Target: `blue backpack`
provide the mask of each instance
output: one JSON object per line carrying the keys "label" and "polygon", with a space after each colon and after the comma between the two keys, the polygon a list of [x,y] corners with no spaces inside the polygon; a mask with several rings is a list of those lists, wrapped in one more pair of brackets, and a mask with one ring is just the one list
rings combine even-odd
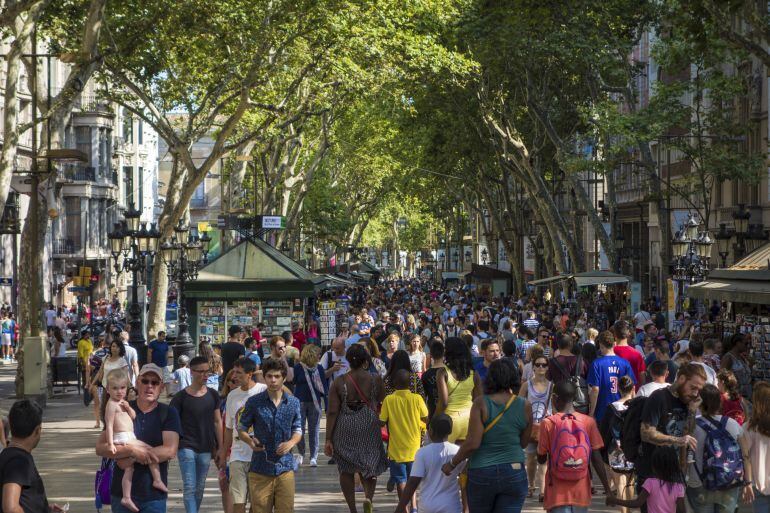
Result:
{"label": "blue backpack", "polygon": [[703,451],[703,473],[696,468],[705,488],[711,491],[731,489],[742,485],[744,481],[744,465],[740,446],[734,437],[727,431],[726,427],[728,416],[722,416],[719,422],[709,418],[701,417],[696,419],[697,424],[707,433]]}

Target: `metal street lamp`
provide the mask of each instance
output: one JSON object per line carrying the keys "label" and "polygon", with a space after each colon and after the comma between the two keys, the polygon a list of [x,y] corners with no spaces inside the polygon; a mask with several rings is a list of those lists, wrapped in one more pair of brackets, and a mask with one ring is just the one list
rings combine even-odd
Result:
{"label": "metal street lamp", "polygon": [[724,223],[720,223],[720,229],[715,235],[715,237],[717,244],[718,253],[721,259],[722,269],[727,266],[726,262],[729,254],[729,244],[733,234],[729,231]]}
{"label": "metal street lamp", "polygon": [[190,236],[188,227],[180,220],[178,224],[174,229],[174,234],[170,240],[166,239],[160,247],[160,255],[166,265],[170,281],[177,283],[178,297],[177,302],[179,310],[178,334],[173,347],[175,367],[180,355],[191,357],[195,355],[195,346],[189,333],[188,324],[188,317],[184,295],[186,281],[197,278],[199,269],[207,263],[208,252],[211,239],[205,231],[201,237]]}
{"label": "metal street lamp", "polygon": [[486,248],[484,248],[483,250],[482,248],[481,255],[482,263],[485,267],[488,261],[488,256],[489,254]]}
{"label": "metal street lamp", "polygon": [[465,262],[467,263],[471,261],[471,257],[472,255],[470,250],[466,250],[464,254],[465,258]]}
{"label": "metal street lamp", "polygon": [[622,274],[622,261],[625,243],[624,237],[621,231],[619,229],[615,238],[615,242],[616,256],[618,264],[618,272]]}
{"label": "metal street lamp", "polygon": [[711,249],[715,241],[707,231],[700,231],[701,223],[694,215],[690,215],[688,219],[677,234],[671,245],[675,261],[672,277],[683,285],[684,280],[692,283],[706,277],[709,271],[709,263],[711,256]]}
{"label": "metal street lamp", "polygon": [[157,250],[157,243],[160,235],[154,223],[148,231],[147,224],[140,224],[140,212],[131,204],[124,214],[124,221],[114,224],[114,229],[108,236],[112,256],[115,261],[114,268],[116,274],[129,271],[132,273],[132,288],[131,302],[128,308],[129,336],[129,344],[138,352],[141,365],[146,361],[146,353],[145,338],[142,328],[142,308],[139,303],[138,296],[139,276],[147,269],[148,263],[155,255]]}

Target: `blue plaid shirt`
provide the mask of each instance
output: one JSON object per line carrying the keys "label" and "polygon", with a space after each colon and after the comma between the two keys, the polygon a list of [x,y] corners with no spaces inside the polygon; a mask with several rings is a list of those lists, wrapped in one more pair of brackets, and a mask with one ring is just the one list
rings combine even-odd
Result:
{"label": "blue plaid shirt", "polygon": [[245,404],[239,418],[238,427],[239,431],[253,431],[253,435],[265,446],[265,450],[253,453],[249,471],[264,475],[275,476],[293,470],[293,459],[291,453],[280,456],[276,456],[276,448],[282,443],[290,440],[294,433],[301,433],[302,429],[300,417],[300,403],[297,398],[284,393],[278,407],[276,407],[266,391],[250,397]]}
{"label": "blue plaid shirt", "polygon": [[525,362],[529,361],[526,354],[529,349],[537,344],[537,340],[523,340],[519,349],[519,355],[521,359]]}

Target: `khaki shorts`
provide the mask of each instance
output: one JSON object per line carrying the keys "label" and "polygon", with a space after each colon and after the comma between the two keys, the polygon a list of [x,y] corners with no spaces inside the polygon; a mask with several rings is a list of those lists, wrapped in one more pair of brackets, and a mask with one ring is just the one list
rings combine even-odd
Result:
{"label": "khaki shorts", "polygon": [[246,504],[249,496],[248,491],[248,475],[250,464],[251,462],[234,460],[229,463],[229,491],[232,497],[234,504]]}

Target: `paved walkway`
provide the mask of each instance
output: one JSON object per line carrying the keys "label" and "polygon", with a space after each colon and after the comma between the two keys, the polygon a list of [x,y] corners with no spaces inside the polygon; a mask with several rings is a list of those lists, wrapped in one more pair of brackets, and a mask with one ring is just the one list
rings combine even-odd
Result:
{"label": "paved walkway", "polygon": [[[92,408],[86,409],[73,388],[68,394],[57,394],[55,398],[49,400],[45,411],[42,440],[34,455],[50,500],[62,504],[68,501],[71,513],[91,513],[95,511],[93,503],[93,479],[100,460],[94,455],[94,448],[99,432],[93,428]],[[338,485],[336,466],[326,464],[327,458],[321,455],[318,468],[302,467],[298,474],[295,507],[296,512],[337,513],[345,511],[344,501]],[[0,365],[0,409],[5,416],[13,401],[13,382],[16,366],[12,364]],[[170,463],[169,473],[170,481],[169,513],[183,513],[180,472],[175,460]],[[222,512],[221,499],[214,466],[212,464],[201,513]],[[384,491],[384,475],[375,497],[375,512],[392,512],[396,503],[396,494]],[[595,497],[591,512],[605,513],[616,510],[603,507],[603,497]],[[542,506],[534,501],[528,501],[524,511],[528,513],[543,512]]]}

